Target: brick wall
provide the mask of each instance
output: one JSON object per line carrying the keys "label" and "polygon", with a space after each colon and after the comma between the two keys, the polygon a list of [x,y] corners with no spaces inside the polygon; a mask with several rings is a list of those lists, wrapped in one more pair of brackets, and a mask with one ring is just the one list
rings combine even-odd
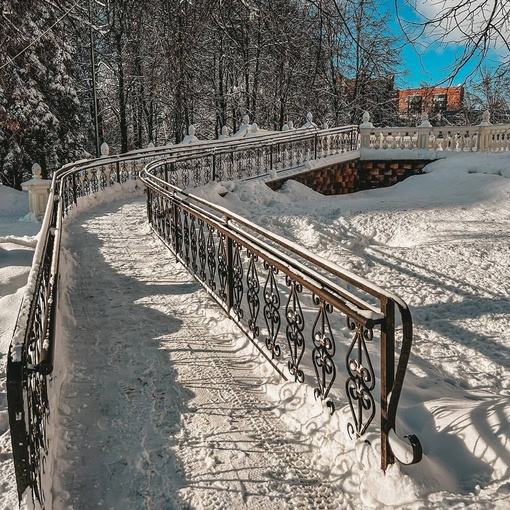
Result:
{"label": "brick wall", "polygon": [[350,193],[363,190],[390,186],[399,182],[412,175],[422,174],[423,169],[430,161],[403,160],[399,161],[386,160],[382,161],[362,161],[357,159],[311,170],[283,178],[267,182],[268,186],[275,191],[281,188],[286,181],[294,180],[324,195],[334,195]]}
{"label": "brick wall", "polygon": [[430,114],[434,113],[434,95],[446,95],[447,100],[445,107],[446,110],[455,111],[461,109],[464,103],[464,88],[461,84],[460,86],[444,87],[430,87],[401,90],[397,91],[398,107],[400,113],[405,115],[408,111],[408,98],[415,96],[421,97],[423,101],[421,107],[422,112]]}

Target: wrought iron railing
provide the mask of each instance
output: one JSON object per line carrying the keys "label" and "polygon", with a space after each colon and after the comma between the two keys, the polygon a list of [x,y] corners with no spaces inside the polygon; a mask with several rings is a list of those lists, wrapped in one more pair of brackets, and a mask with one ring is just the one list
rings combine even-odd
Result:
{"label": "wrought iron railing", "polygon": [[[28,501],[41,508],[49,508],[49,498],[43,488],[52,482],[43,483],[43,478],[51,472],[50,443],[47,426],[51,411],[49,403],[59,396],[52,393],[52,377],[56,337],[60,242],[65,217],[81,198],[138,178],[141,169],[152,160],[161,159],[161,166],[155,166],[156,174],[185,182],[187,160],[200,165],[200,172],[187,182],[196,186],[213,178],[224,179],[261,174],[263,167],[254,167],[253,161],[279,169],[288,168],[304,161],[358,148],[357,129],[351,126],[327,131],[302,131],[265,138],[259,137],[245,140],[203,143],[191,146],[158,148],[67,165],[54,173],[46,210],[27,286],[25,290],[8,356],[7,369],[7,390],[12,446],[19,498],[28,490]],[[248,245],[257,251],[250,252],[254,265],[258,260],[265,261],[274,273],[276,283],[278,273],[285,274],[285,261],[268,246],[257,248],[248,234],[223,235],[225,254],[220,256],[218,244],[211,243],[209,233],[204,231],[207,216],[193,215],[179,201],[172,205],[177,212],[173,217],[162,213],[167,204],[168,194],[178,197],[166,184],[161,189],[163,198],[156,198],[154,187],[148,186],[149,217],[158,230],[165,228],[175,236],[178,256],[209,281],[211,295],[217,295],[221,287],[226,293],[219,302],[231,303],[226,307],[240,317],[261,304],[256,278],[250,278],[249,296],[252,309],[247,307],[240,260],[242,247],[246,251]],[[349,306],[341,293],[335,294],[329,289],[327,278],[322,277],[313,293],[323,311],[317,332],[322,331],[329,320],[330,306]],[[295,306],[287,312],[297,314],[287,334],[300,339],[300,320],[298,312],[302,287],[308,289],[307,272],[289,275]],[[324,365],[317,365],[324,382],[319,387],[320,396],[327,398],[329,394],[331,347],[325,336],[317,345],[316,354],[322,357]],[[391,400],[384,404],[388,416],[384,430],[393,429],[401,375],[393,383],[391,372],[386,384],[393,392]],[[357,327],[372,329],[377,324],[388,324],[388,319],[376,316],[366,318],[363,314],[352,316]],[[276,328],[282,325],[276,318],[282,311],[275,303],[263,301],[268,322]],[[301,379],[300,344],[296,339],[293,362],[296,377]],[[405,343],[398,370],[405,371],[410,343]],[[274,333],[267,340],[271,353],[278,354],[279,346]],[[210,227],[213,237],[224,227],[213,222]],[[353,430],[359,432],[365,427],[354,422]],[[353,402],[365,410],[364,399]],[[254,323],[247,327],[259,332],[260,326]],[[211,173],[206,172],[208,157],[211,162]],[[294,267],[292,257],[288,257],[288,267]],[[160,210],[156,206],[157,200],[162,200]],[[170,221],[182,222],[170,227]],[[351,384],[358,384],[354,374]],[[161,233],[164,239],[172,234]],[[391,462],[391,454],[384,457]],[[202,242],[205,235],[209,244]],[[351,394],[355,395],[354,385]]]}
{"label": "wrought iron railing", "polygon": [[7,391],[11,439],[19,500],[28,489],[30,493],[27,501],[35,507],[48,508],[43,483],[44,474],[49,471],[52,460],[48,457],[50,444],[47,428],[50,412],[51,375],[54,367],[54,358],[59,272],[59,261],[62,220],[79,198],[128,180],[138,178],[137,160],[132,158],[124,162],[120,157],[121,164],[125,164],[126,173],[119,171],[106,177],[105,167],[106,161],[84,162],[80,164],[67,165],[54,174],[39,238],[27,286],[25,290],[8,355],[7,370]]}
{"label": "wrought iron railing", "polygon": [[[269,171],[281,171],[304,165],[307,161],[319,159],[351,151],[358,148],[358,133],[356,125],[318,131],[306,130],[298,130],[291,135],[255,138],[231,142],[227,140],[213,147],[202,146],[200,151],[179,153],[174,151],[167,157],[159,158],[151,173],[156,172],[159,177],[172,184],[181,188],[197,187],[213,180],[230,180],[261,176]],[[162,159],[165,164],[159,164]]]}
{"label": "wrought iron railing", "polygon": [[[150,225],[165,244],[197,279],[212,297],[238,325],[286,380],[288,375],[298,382],[313,381],[315,397],[323,400],[332,413],[335,409],[335,401],[341,397],[336,381],[340,371],[340,346],[344,349],[344,393],[351,412],[348,431],[351,436],[362,436],[376,417],[376,380],[380,386],[381,465],[384,470],[396,459],[391,443],[396,427],[396,415],[412,344],[412,321],[409,309],[398,297],[225,209],[186,192],[158,177],[165,162],[153,162],[142,173],[142,180],[147,188],[147,212]],[[404,463],[416,463],[422,458],[421,442],[413,435],[407,435],[412,451],[409,459],[399,459]],[[398,311],[402,327],[400,354],[397,361],[395,316]],[[379,351],[369,348],[379,341]],[[372,360],[379,357],[379,369]],[[346,320],[346,329],[340,327]]]}

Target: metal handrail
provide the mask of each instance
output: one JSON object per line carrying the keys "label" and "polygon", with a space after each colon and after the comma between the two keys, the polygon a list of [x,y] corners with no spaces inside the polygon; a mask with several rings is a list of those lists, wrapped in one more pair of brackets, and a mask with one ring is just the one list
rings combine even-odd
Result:
{"label": "metal handrail", "polygon": [[[359,436],[364,434],[375,415],[375,403],[371,394],[375,377],[366,344],[372,339],[374,326],[381,326],[381,434],[382,442],[381,463],[383,470],[396,459],[389,439],[395,432],[397,411],[412,344],[412,318],[406,303],[397,296],[285,239],[224,208],[183,190],[157,176],[166,161],[156,161],[147,165],[140,176],[148,191],[147,205],[149,221],[153,229],[168,247],[267,357],[280,356],[281,348],[276,349],[277,336],[271,333],[272,327],[266,323],[269,337],[266,341],[267,352],[263,352],[258,343],[260,331],[257,321],[261,299],[252,289],[251,298],[257,305],[251,304],[246,296],[243,310],[240,296],[236,301],[231,293],[243,294],[243,281],[235,282],[235,275],[240,273],[247,286],[253,285],[259,295],[261,287],[257,270],[251,269],[252,274],[244,273],[239,252],[244,249],[246,254],[245,261],[253,269],[259,258],[264,261],[264,268],[268,274],[266,284],[271,280],[271,293],[277,285],[272,279],[271,273],[276,271],[286,275],[287,295],[289,302],[296,286],[310,290],[320,309],[317,317],[322,320],[335,309],[347,316],[350,329],[355,330],[355,337],[348,352],[346,393],[353,416],[349,431]],[[333,337],[315,344],[312,356],[317,376],[316,396],[321,397],[330,408],[335,409],[328,395],[336,373],[334,359],[335,345]],[[395,310],[399,311],[402,324],[402,337],[399,360],[395,365]],[[408,439],[412,450],[411,459],[405,463],[411,464],[420,461],[422,454],[421,444],[415,435],[408,435]],[[353,286],[378,300],[378,307],[338,285],[334,279]],[[289,372],[301,383],[304,376],[294,356],[289,362]],[[265,302],[270,314],[279,315],[281,296],[278,294],[276,309],[264,295]],[[295,339],[295,332],[286,330],[290,353],[297,351],[296,343],[291,348],[291,337]],[[330,379],[322,374],[314,356],[319,356],[327,370]],[[233,251],[237,250],[237,267],[234,258]],[[369,419],[364,419],[364,411],[369,411]],[[357,348],[357,359],[350,357]],[[223,278],[218,274],[223,264]],[[368,360],[366,369],[362,359]],[[251,316],[245,320],[246,312]]]}
{"label": "metal handrail", "polygon": [[[260,150],[279,143],[291,146],[312,138],[317,142],[329,136],[350,136],[350,149],[358,149],[357,130],[351,126],[312,132],[301,130],[267,137],[263,136],[239,140],[215,141],[180,147],[174,146],[142,150],[116,156],[107,156],[90,161],[84,160],[69,164],[54,172],[46,210],[27,285],[24,294],[8,355],[7,370],[7,391],[12,444],[19,499],[28,488],[33,502],[44,508],[46,499],[43,489],[44,465],[50,461],[46,426],[49,419],[49,396],[54,360],[61,234],[64,226],[63,220],[81,197],[89,195],[131,179],[137,179],[142,168],[149,163],[149,168],[154,168],[155,160],[161,165],[172,163],[183,165],[191,159],[200,165],[214,154],[240,153],[248,155],[249,151]],[[312,278],[316,283],[316,296],[340,308],[345,307],[352,311],[357,307],[361,313],[355,317],[361,327],[371,327],[382,321],[373,305],[357,299],[327,276],[294,261],[293,246],[287,243],[284,253],[275,245],[261,243],[260,238],[264,233],[242,218],[231,214],[225,224],[226,211],[216,211],[220,215],[214,219],[207,210],[216,206],[198,200],[191,206],[187,197],[183,203],[175,201],[176,206],[202,216],[233,242],[248,246],[271,263],[272,267],[291,268],[296,282],[305,286]],[[393,428],[400,389],[390,382],[391,397],[388,407],[388,431]],[[151,177],[153,181],[147,189],[176,197],[179,193],[162,180]],[[323,272],[333,274],[329,263],[322,262],[315,266]],[[300,255],[309,262],[314,262],[314,255],[301,250]],[[387,295],[388,301],[400,307],[403,303]],[[350,282],[348,273],[334,275]],[[276,242],[275,236],[267,236],[267,241]]]}

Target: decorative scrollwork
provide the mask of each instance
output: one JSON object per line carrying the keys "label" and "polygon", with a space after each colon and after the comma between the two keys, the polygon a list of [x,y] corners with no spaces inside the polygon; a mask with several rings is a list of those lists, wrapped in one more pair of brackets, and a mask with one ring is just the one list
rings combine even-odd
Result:
{"label": "decorative scrollwork", "polygon": [[88,171],[84,171],[82,181],[82,192],[83,192],[82,196],[86,196],[90,194],[90,182],[88,178]]}
{"label": "decorative scrollwork", "polygon": [[185,189],[189,187],[190,177],[190,170],[191,164],[187,161],[183,163],[182,174],[181,179],[182,177],[182,187]]}
{"label": "decorative scrollwork", "polygon": [[234,154],[235,153],[231,152],[226,156],[227,158],[227,174],[228,180],[233,180],[233,179],[235,168]]}
{"label": "decorative scrollwork", "polygon": [[196,216],[191,214],[190,237],[191,259],[191,266],[194,274],[197,274],[198,267],[197,263],[198,251],[197,230],[196,225]]}
{"label": "decorative scrollwork", "polygon": [[326,401],[326,405],[330,408],[332,414],[335,409],[334,403],[327,398],[336,377],[336,367],[333,360],[336,350],[335,343],[328,316],[333,310],[333,306],[320,297],[313,295],[313,302],[320,307],[312,328],[312,336],[314,347],[312,354],[312,359],[316,375],[318,386],[314,391],[315,399],[320,398]]}
{"label": "decorative scrollwork", "polygon": [[200,159],[196,159],[195,161],[194,159],[193,170],[193,174],[194,186],[197,187],[200,185],[201,181],[201,174],[202,170],[201,163]]}
{"label": "decorative scrollwork", "polygon": [[180,257],[183,257],[183,235],[182,214],[182,210],[179,205],[175,205],[176,225],[176,238],[175,240],[177,248],[177,252]]}
{"label": "decorative scrollwork", "polygon": [[287,320],[286,333],[291,359],[287,362],[290,373],[294,376],[295,380],[301,383],[304,381],[304,373],[299,367],[301,361],[304,354],[305,344],[303,332],[305,323],[303,313],[299,299],[299,295],[303,289],[301,284],[293,280],[288,275],[285,282],[290,288],[290,292],[285,311]]}
{"label": "decorative scrollwork", "polygon": [[237,172],[237,178],[241,180],[244,176],[245,172],[244,165],[243,165],[245,161],[243,157],[243,155],[241,151],[237,151],[234,153],[235,165]]}
{"label": "decorative scrollwork", "polygon": [[225,175],[224,160],[222,155],[217,155],[216,158],[216,169],[215,167],[216,179],[218,181],[222,181]]}
{"label": "decorative scrollwork", "polygon": [[117,181],[117,173],[115,164],[111,163],[109,166],[108,180],[109,184],[110,187],[114,185]]}
{"label": "decorative scrollwork", "polygon": [[246,164],[246,176],[250,178],[253,174],[254,151],[255,150],[249,150],[247,151],[246,152],[246,160],[245,158]]}
{"label": "decorative scrollwork", "polygon": [[206,270],[205,272],[206,264],[206,244],[204,228],[204,221],[199,218],[198,237],[198,258],[200,263],[200,267],[198,273],[200,279],[205,282],[206,280]]}
{"label": "decorative scrollwork", "polygon": [[183,231],[184,253],[184,258],[186,265],[189,265],[190,257],[189,253],[190,247],[189,245],[190,237],[189,221],[188,218],[189,214],[187,210],[183,211],[184,216],[183,227]]}
{"label": "decorative scrollwork", "polygon": [[103,191],[107,186],[108,185],[106,173],[104,166],[102,166],[100,167],[99,176],[99,188]]}
{"label": "decorative scrollwork", "polygon": [[250,251],[248,251],[249,265],[246,277],[247,283],[247,300],[250,313],[250,317],[248,320],[248,326],[255,339],[259,336],[259,327],[256,325],[260,307],[260,301],[259,297],[260,285],[256,265],[257,260],[258,262],[258,256]]}
{"label": "decorative scrollwork", "polygon": [[27,376],[27,411],[28,429],[30,432],[28,436],[28,447],[30,460],[30,474],[31,484],[35,498],[44,504],[44,494],[41,487],[42,481],[42,476],[48,451],[49,442],[47,434],[47,429],[49,414],[49,402],[47,390],[47,377],[40,374],[32,370]]}
{"label": "decorative scrollwork", "polygon": [[220,238],[218,244],[218,251],[217,255],[218,259],[218,270],[219,288],[218,293],[220,298],[223,302],[227,302],[227,292],[228,270],[227,266],[226,245],[226,237],[224,233],[218,232]]}
{"label": "decorative scrollwork", "polygon": [[204,183],[206,183],[210,182],[212,173],[212,158],[208,156],[208,157],[205,158],[204,165],[204,172],[203,170],[204,176]]}
{"label": "decorative scrollwork", "polygon": [[373,337],[373,330],[363,326],[349,317],[347,317],[347,324],[350,330],[355,331],[353,339],[346,355],[346,363],[349,376],[346,382],[346,391],[353,420],[348,426],[349,435],[359,437],[363,435],[372,421],[375,415],[375,402],[371,392],[374,390],[376,379],[366,343],[372,341]]}
{"label": "decorative scrollwork", "polygon": [[264,289],[264,316],[268,332],[265,342],[267,349],[272,353],[272,358],[281,356],[281,349],[277,342],[281,321],[279,309],[280,307],[280,298],[276,280],[276,276],[279,272],[278,268],[264,261],[264,269],[268,271]]}
{"label": "decorative scrollwork", "polygon": [[232,309],[238,320],[244,316],[244,312],[242,308],[242,299],[244,291],[243,286],[243,269],[241,255],[242,246],[234,241],[233,244],[233,252],[232,275],[232,282],[233,298]]}
{"label": "decorative scrollwork", "polygon": [[263,148],[256,148],[257,149],[254,149],[255,154],[254,161],[255,169],[255,173],[258,177],[261,173],[261,171],[263,163]]}
{"label": "decorative scrollwork", "polygon": [[99,189],[99,184],[97,174],[97,169],[92,169],[91,172],[90,185],[92,193],[97,193]]}
{"label": "decorative scrollwork", "polygon": [[216,269],[216,250],[213,232],[214,233],[215,229],[210,225],[208,225],[207,253],[207,262],[209,270],[209,277],[208,284],[211,290],[215,291],[216,287],[215,277]]}
{"label": "decorative scrollwork", "polygon": [[174,186],[178,186],[178,174],[175,172],[171,172],[168,179],[169,183],[170,184]]}
{"label": "decorative scrollwork", "polygon": [[121,172],[120,170],[121,183],[125,183],[128,179],[129,177],[128,162],[124,160],[121,164]]}

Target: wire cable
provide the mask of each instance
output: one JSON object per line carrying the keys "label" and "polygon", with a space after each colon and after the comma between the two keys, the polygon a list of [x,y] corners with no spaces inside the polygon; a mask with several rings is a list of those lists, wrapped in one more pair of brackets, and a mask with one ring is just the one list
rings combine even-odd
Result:
{"label": "wire cable", "polygon": [[75,8],[81,0],[77,0],[70,8],[66,10],[64,14],[59,18],[49,27],[41,34],[31,42],[17,54],[11,58],[7,56],[8,61],[0,66],[0,70],[1,70],[11,63],[14,63],[15,58],[16,59],[24,53],[37,42],[42,38],[68,15],[71,10]]}

